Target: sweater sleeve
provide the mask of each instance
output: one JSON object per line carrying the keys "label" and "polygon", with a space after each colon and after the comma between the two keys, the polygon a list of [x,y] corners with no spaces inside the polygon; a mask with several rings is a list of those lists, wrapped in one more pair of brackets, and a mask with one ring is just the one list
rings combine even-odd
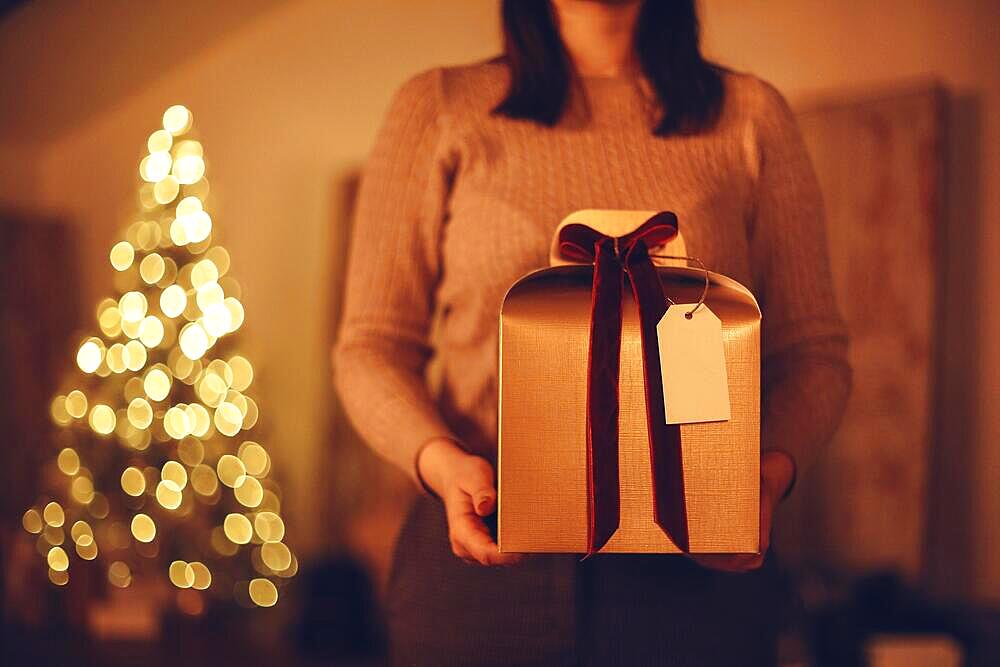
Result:
{"label": "sweater sleeve", "polygon": [[432,354],[429,333],[440,270],[440,244],[451,170],[443,139],[441,107],[441,70],[433,70],[414,77],[398,90],[384,119],[363,172],[357,202],[347,273],[341,330],[333,352],[334,382],[346,412],[358,432],[377,453],[409,474],[419,484],[415,463],[421,446],[433,437],[453,437],[440,415],[427,386],[425,371]]}
{"label": "sweater sleeve", "polygon": [[813,462],[819,449],[832,437],[842,417],[851,386],[851,371],[847,358],[848,334],[835,300],[828,253],[823,205],[819,186],[803,140],[791,110],[780,94],[769,85],[761,83],[761,96],[751,125],[752,171],[755,177],[755,201],[750,229],[754,277],[763,314],[763,378],[762,449],[781,449],[792,455],[801,470]]}

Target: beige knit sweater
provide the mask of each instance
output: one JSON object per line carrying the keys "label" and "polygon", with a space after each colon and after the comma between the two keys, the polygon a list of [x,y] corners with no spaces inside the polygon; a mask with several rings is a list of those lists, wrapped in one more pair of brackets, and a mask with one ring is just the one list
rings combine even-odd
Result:
{"label": "beige knit sweater", "polygon": [[[420,445],[436,436],[454,437],[470,451],[495,460],[497,427],[497,346],[499,307],[506,289],[525,273],[547,265],[549,244],[556,226],[568,213],[580,209],[671,210],[678,215],[689,254],[750,287],[763,310],[763,446],[786,449],[803,465],[832,434],[842,414],[850,384],[846,333],[832,293],[820,191],[788,104],[773,87],[750,75],[726,74],[726,102],[718,125],[700,136],[660,138],[650,132],[655,109],[640,79],[630,76],[584,79],[573,93],[566,115],[555,129],[489,114],[506,89],[507,71],[501,63],[493,62],[431,70],[414,77],[396,93],[363,174],[350,256],[342,330],[334,353],[335,383],[355,428],[377,452],[412,475]],[[439,355],[441,385],[432,393],[424,376],[429,361]],[[433,342],[429,334],[436,312],[440,317]]]}

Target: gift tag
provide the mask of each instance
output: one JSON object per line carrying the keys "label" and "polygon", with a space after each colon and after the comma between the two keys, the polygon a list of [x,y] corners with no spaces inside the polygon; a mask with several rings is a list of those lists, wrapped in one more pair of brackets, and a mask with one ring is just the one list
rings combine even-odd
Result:
{"label": "gift tag", "polygon": [[730,420],[730,405],[721,320],[704,304],[696,308],[696,304],[672,304],[657,325],[657,332],[666,419],[667,424],[678,424]]}

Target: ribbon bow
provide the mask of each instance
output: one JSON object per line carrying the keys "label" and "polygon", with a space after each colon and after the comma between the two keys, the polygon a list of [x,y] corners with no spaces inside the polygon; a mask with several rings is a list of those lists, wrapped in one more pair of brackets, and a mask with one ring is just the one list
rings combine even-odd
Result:
{"label": "ribbon bow", "polygon": [[620,513],[618,417],[622,306],[625,277],[629,277],[640,320],[648,439],[651,464],[655,522],[682,551],[689,550],[679,426],[666,424],[656,328],[668,306],[658,275],[647,250],[665,243],[678,234],[677,215],[663,211],[630,233],[620,237],[610,237],[582,224],[569,224],[560,230],[558,240],[559,254],[566,260],[593,265],[593,275],[587,403],[588,517],[588,553],[601,549],[619,527]]}

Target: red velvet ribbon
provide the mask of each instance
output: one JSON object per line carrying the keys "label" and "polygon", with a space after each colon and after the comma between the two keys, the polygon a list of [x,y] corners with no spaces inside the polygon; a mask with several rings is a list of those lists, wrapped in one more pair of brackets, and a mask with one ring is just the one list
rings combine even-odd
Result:
{"label": "red velvet ribbon", "polygon": [[623,237],[610,237],[582,224],[570,224],[561,229],[558,240],[561,257],[571,261],[593,264],[593,273],[587,403],[588,511],[588,553],[601,550],[620,525],[620,507],[618,418],[619,414],[619,382],[623,289],[627,275],[638,310],[641,332],[648,439],[652,472],[652,490],[655,522],[682,551],[689,550],[679,426],[666,424],[656,328],[668,306],[656,269],[649,256],[648,249],[664,244],[678,233],[677,217],[672,213],[664,211]]}

